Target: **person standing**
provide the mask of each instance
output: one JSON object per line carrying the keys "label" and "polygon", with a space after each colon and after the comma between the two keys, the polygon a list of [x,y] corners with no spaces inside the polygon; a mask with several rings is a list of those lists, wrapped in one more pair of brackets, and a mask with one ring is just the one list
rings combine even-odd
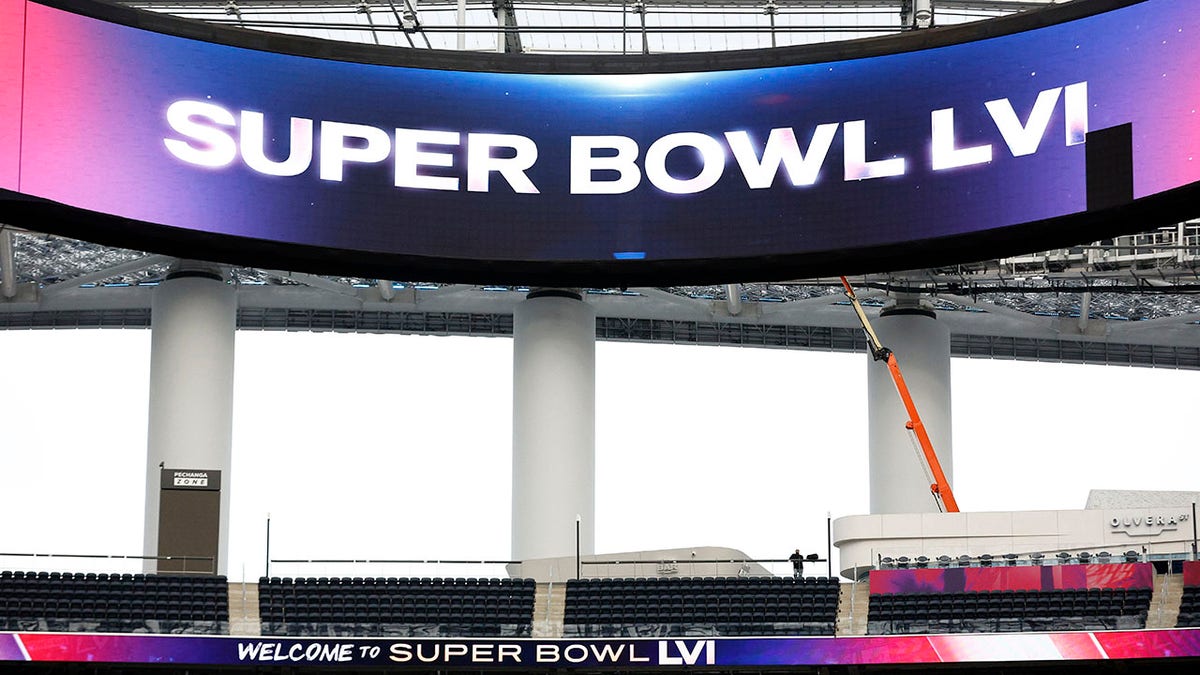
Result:
{"label": "person standing", "polygon": [[804,557],[800,553],[798,547],[788,559],[792,563],[793,569],[793,576],[798,579],[802,577]]}

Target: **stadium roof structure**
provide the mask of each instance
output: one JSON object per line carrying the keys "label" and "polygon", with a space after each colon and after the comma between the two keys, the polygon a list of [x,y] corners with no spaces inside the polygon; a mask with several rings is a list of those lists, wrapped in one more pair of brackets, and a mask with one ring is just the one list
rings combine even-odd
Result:
{"label": "stadium roof structure", "polygon": [[[669,0],[626,2],[591,0],[529,2],[429,0],[139,0],[122,5],[249,29],[416,49],[459,49],[483,52],[622,54],[744,49],[806,44],[875,36],[1035,10],[1052,0]],[[901,270],[852,278],[868,305],[879,307],[898,296],[922,297],[951,328],[953,354],[962,356],[1200,369],[1200,220],[1147,230],[1144,223],[1128,222],[1127,236],[1067,248],[930,269]],[[815,278],[697,287],[584,289],[597,314],[597,337],[607,340],[861,351],[866,347],[836,278]],[[239,326],[244,329],[414,333],[505,336],[512,332],[512,307],[524,297],[523,288],[321,276],[290,271],[234,267],[229,275],[238,286]],[[164,277],[173,259],[9,227],[0,231],[0,328],[148,327],[152,288]]]}
{"label": "stadium roof structure", "polygon": [[[528,2],[505,0],[123,0],[119,4],[232,26],[321,38],[401,47],[535,53],[648,53],[732,50],[820,43],[891,34],[907,29],[968,22],[1038,8],[1062,0],[935,0],[931,3],[911,0],[539,0]],[[918,10],[923,5],[932,7],[927,18]]]}

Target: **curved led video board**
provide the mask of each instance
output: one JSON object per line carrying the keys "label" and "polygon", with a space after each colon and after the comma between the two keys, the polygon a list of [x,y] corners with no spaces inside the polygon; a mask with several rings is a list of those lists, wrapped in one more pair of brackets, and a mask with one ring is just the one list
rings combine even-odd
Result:
{"label": "curved led video board", "polygon": [[[971,28],[866,42],[817,63],[806,49],[617,62],[613,70],[655,69],[659,72],[510,72],[527,64],[554,71],[553,61],[442,54],[435,68],[315,58],[179,37],[194,25],[85,2],[0,0],[0,159],[0,219],[104,242],[227,261],[400,278],[574,285],[692,283],[905,268],[969,260],[1093,239],[1186,216],[1200,176],[1200,2],[1098,0]],[[301,40],[206,29],[220,42],[269,43],[291,51],[315,47]],[[359,61],[423,57],[358,48]],[[613,59],[560,61],[576,71],[597,70]],[[796,64],[744,68],[784,59]],[[126,25],[151,20],[156,31]]]}

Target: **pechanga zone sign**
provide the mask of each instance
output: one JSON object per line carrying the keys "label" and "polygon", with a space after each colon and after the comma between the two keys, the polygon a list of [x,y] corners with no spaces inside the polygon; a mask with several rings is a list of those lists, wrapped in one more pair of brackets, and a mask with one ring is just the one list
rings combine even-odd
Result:
{"label": "pechanga zone sign", "polygon": [[169,469],[165,468],[160,471],[160,487],[164,489],[207,490],[217,491],[221,489],[221,472],[217,470],[187,469]]}
{"label": "pechanga zone sign", "polygon": [[1174,0],[1088,0],[967,26],[830,47],[619,58],[507,56],[366,47],[273,36],[270,51],[246,48],[267,42],[239,33],[84,0],[0,0],[0,221],[121,245],[228,262],[387,278],[574,286],[698,283],[860,272],[952,263],[1076,243],[1195,216],[1200,180],[1200,3]]}

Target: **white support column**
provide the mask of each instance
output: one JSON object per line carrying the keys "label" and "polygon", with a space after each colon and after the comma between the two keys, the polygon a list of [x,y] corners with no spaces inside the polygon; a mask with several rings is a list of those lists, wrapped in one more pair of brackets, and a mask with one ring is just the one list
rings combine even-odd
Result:
{"label": "white support column", "polygon": [[0,295],[5,299],[13,299],[16,294],[16,284],[15,257],[11,230],[0,226]]}
{"label": "white support column", "polygon": [[[933,310],[919,305],[914,298],[902,298],[896,306],[886,308],[873,324],[883,345],[892,349],[946,476],[953,486],[950,361],[950,333],[948,328],[937,320]],[[925,464],[905,427],[908,418],[887,367],[881,362],[872,362],[868,369],[868,386],[870,505],[872,514],[936,512],[938,507],[929,490],[932,481],[927,475]]]}
{"label": "white support column", "polygon": [[514,310],[512,553],[513,561],[576,555],[576,518],[580,519],[580,551],[584,556],[594,554],[595,413],[595,311],[582,300],[579,292],[556,289],[535,289]]}
{"label": "white support column", "polygon": [[181,262],[175,264],[164,282],[156,289],[152,301],[151,327],[152,331],[145,520],[144,555],[154,556],[158,550],[160,468],[220,470],[222,474],[219,528],[218,573],[225,574],[227,566],[233,394],[236,303],[234,287],[226,282],[220,269],[209,264]]}
{"label": "white support column", "polygon": [[[460,28],[466,27],[466,0],[457,0],[456,19],[456,26]],[[462,30],[457,32],[457,41],[456,45],[458,51],[466,51],[466,32]]]}

